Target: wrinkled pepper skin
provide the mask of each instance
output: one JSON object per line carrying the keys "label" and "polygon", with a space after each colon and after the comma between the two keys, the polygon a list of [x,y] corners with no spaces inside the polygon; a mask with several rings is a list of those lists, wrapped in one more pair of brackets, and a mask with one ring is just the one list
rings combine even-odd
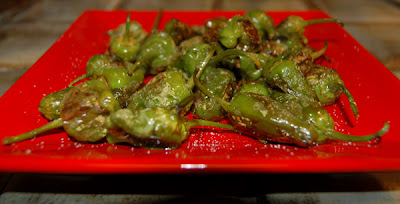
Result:
{"label": "wrinkled pepper skin", "polygon": [[108,133],[105,123],[106,119],[109,115],[111,113],[119,109],[119,103],[115,100],[109,87],[104,83],[98,80],[89,80],[91,81],[86,81],[75,86],[65,94],[61,103],[61,117],[64,129],[71,137],[80,142],[97,142],[105,138]]}
{"label": "wrinkled pepper skin", "polygon": [[154,32],[147,37],[144,41],[142,45],[141,49],[138,54],[137,59],[138,62],[143,64],[149,68],[149,74],[156,74],[159,72],[164,71],[167,66],[170,65],[169,59],[174,56],[177,52],[177,48],[175,43],[171,36],[164,32]]}
{"label": "wrinkled pepper skin", "polygon": [[175,18],[173,18],[165,24],[164,31],[170,35],[174,40],[175,44],[178,45],[184,40],[188,39],[194,36],[195,34],[190,26]]}
{"label": "wrinkled pepper skin", "polygon": [[338,101],[342,93],[344,92],[348,99],[352,110],[354,115],[358,118],[358,109],[353,97],[346,87],[342,79],[338,73],[333,69],[319,65],[314,66],[310,73],[306,77],[307,81],[314,89],[318,98],[322,105],[329,105],[333,104]]}
{"label": "wrinkled pepper skin", "polygon": [[71,88],[67,88],[51,93],[43,97],[40,102],[38,109],[41,114],[47,119],[51,121],[55,120],[59,118],[60,118],[60,106],[64,96]]}
{"label": "wrinkled pepper skin", "polygon": [[[221,68],[207,67],[202,74],[200,78],[201,82],[206,88],[217,96],[222,98],[225,100],[229,100],[233,92],[233,87],[236,81],[236,77],[231,71]],[[196,104],[194,112],[199,118],[212,121],[215,121],[223,119],[225,115],[223,110],[219,104],[213,99],[207,96],[203,96],[203,100]]]}
{"label": "wrinkled pepper skin", "polygon": [[374,133],[367,135],[360,136],[344,134],[339,132],[334,129],[335,125],[334,121],[329,112],[320,105],[320,103],[314,102],[300,96],[296,96],[278,92],[279,91],[274,91],[271,96],[274,99],[284,106],[288,110],[294,115],[313,126],[317,130],[318,134],[317,144],[321,144],[325,143],[330,140],[344,141],[351,142],[364,142],[369,141],[381,136],[386,133],[389,129],[389,125],[386,121],[382,128],[378,131]]}
{"label": "wrinkled pepper skin", "polygon": [[104,78],[111,89],[115,99],[119,101],[121,107],[127,107],[129,101],[129,97],[136,91],[140,88],[144,80],[145,72],[143,69],[136,69],[131,75],[127,69],[119,68],[111,67],[113,68],[108,68],[102,69],[97,73],[95,73],[95,78],[99,79]]}
{"label": "wrinkled pepper skin", "polygon": [[302,17],[293,15],[291,16],[290,16],[285,19],[277,26],[276,31],[279,35],[287,36],[294,35],[303,35],[307,26],[319,23],[328,23],[332,22],[333,23],[337,23],[341,25],[343,25],[344,24],[340,21],[336,19],[325,18],[321,19],[304,20]]}
{"label": "wrinkled pepper skin", "polygon": [[152,108],[147,108],[139,111],[130,109],[121,109],[111,114],[110,119],[113,126],[121,128],[130,135],[119,136],[120,139],[114,137],[114,142],[119,141],[127,142],[135,146],[166,148],[166,147],[173,148],[177,147],[188,138],[190,132],[186,129],[185,122],[174,111],[159,107]]}
{"label": "wrinkled pepper skin", "polygon": [[274,22],[271,16],[268,15],[265,11],[261,10],[253,10],[246,12],[247,13],[243,16],[249,17],[254,25],[255,26],[262,37],[262,39],[272,39],[275,34],[275,30]]}
{"label": "wrinkled pepper skin", "polygon": [[147,108],[160,107],[171,109],[175,107],[181,101],[192,94],[192,91],[188,88],[186,84],[186,80],[181,72],[169,70],[162,72],[157,75],[152,79],[142,88],[136,92],[130,97],[129,102],[128,108],[132,109],[139,110]]}
{"label": "wrinkled pepper skin", "polygon": [[[129,23],[129,35],[133,38],[138,41],[143,41],[146,37],[148,34],[142,27],[140,23],[136,21],[132,21],[130,22]],[[126,31],[126,23],[122,23],[124,24],[121,24],[116,28],[112,30],[110,30],[106,33],[110,36],[110,42],[114,41],[116,39],[125,35]]]}
{"label": "wrinkled pepper skin", "polygon": [[318,101],[318,99],[313,88],[308,83],[304,76],[301,72],[296,66],[293,61],[289,60],[285,60],[274,64],[269,70],[269,72],[266,77],[266,80],[269,86],[273,88],[277,88],[288,94],[299,96],[303,96],[309,100]]}
{"label": "wrinkled pepper skin", "polygon": [[272,91],[269,87],[267,88],[264,84],[259,81],[244,81],[246,82],[240,81],[237,88],[238,89],[235,93],[235,95],[241,93],[252,93],[262,95],[269,97],[270,97]]}
{"label": "wrinkled pepper skin", "polygon": [[176,60],[173,66],[174,67],[179,69],[185,72],[187,76],[185,77],[189,78],[192,76],[195,69],[200,66],[206,56],[211,52],[212,48],[209,44],[203,43],[192,46],[190,49],[189,49],[181,56]]}
{"label": "wrinkled pepper skin", "polygon": [[255,51],[259,49],[261,44],[261,37],[256,28],[251,21],[250,18],[238,15],[236,15],[230,19],[223,27],[219,29],[219,34],[218,39],[221,44],[227,48],[234,48],[245,51],[250,52]]}
{"label": "wrinkled pepper skin", "polygon": [[326,109],[322,107],[319,103],[300,96],[296,96],[284,93],[275,90],[271,92],[271,98],[279,102],[294,115],[302,120],[306,121],[311,124],[312,124],[319,129],[333,129],[335,125],[334,121]]}
{"label": "wrinkled pepper skin", "polygon": [[114,60],[112,56],[108,55],[100,54],[90,57],[86,65],[86,73],[88,74],[92,74],[96,72],[97,72],[105,67],[122,67],[122,65]]}
{"label": "wrinkled pepper skin", "polygon": [[298,118],[291,113],[278,102],[265,96],[252,93],[242,93],[235,96],[230,102],[230,107],[228,112],[230,120],[236,130],[261,140],[290,144],[294,144],[301,147],[311,147],[315,145],[318,139],[318,132],[312,125]]}

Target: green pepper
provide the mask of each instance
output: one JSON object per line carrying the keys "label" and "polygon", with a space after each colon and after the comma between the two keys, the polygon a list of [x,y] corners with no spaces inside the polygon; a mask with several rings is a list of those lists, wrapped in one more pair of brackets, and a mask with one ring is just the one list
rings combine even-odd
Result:
{"label": "green pepper", "polygon": [[15,136],[3,138],[2,144],[9,144],[33,138],[38,135],[53,129],[63,127],[66,132],[75,140],[81,142],[97,142],[102,140],[109,133],[106,125],[106,121],[110,113],[111,113],[119,109],[119,103],[114,99],[110,89],[106,84],[98,80],[89,80],[91,81],[86,81],[75,86],[65,93],[60,106],[60,118],[54,120],[40,127],[25,133]]}
{"label": "green pepper", "polygon": [[105,67],[120,67],[122,66],[121,63],[116,62],[112,56],[103,54],[98,54],[89,58],[89,59],[86,65],[86,72],[87,74],[91,74],[98,71],[99,70],[104,68]]}
{"label": "green pepper", "polygon": [[[222,98],[225,100],[229,100],[232,94],[233,90],[234,83],[236,82],[236,78],[234,74],[230,71],[222,68],[206,67],[200,78],[201,81],[207,89],[213,93],[217,96]],[[207,120],[221,120],[225,115],[223,110],[219,104],[213,99],[207,96],[203,96],[203,99],[197,102],[195,107],[194,112],[199,118]]]}
{"label": "green pepper", "polygon": [[229,129],[233,129],[230,125],[222,124],[209,121],[193,120],[185,120],[182,118],[172,110],[159,107],[155,107],[153,108],[147,108],[142,110],[122,109],[111,114],[110,119],[110,129],[120,128],[124,131],[114,135],[110,134],[107,138],[107,141],[112,144],[119,143],[127,143],[134,146],[140,147],[171,148],[175,148],[182,144],[186,140],[188,139],[190,133],[190,129],[196,126],[209,126]]}
{"label": "green pepper", "polygon": [[337,19],[327,18],[318,19],[306,20],[299,16],[292,15],[283,20],[277,27],[276,30],[279,35],[290,35],[292,34],[303,35],[305,31],[305,27],[309,26],[310,25],[321,23],[337,23],[343,26],[343,22]]}
{"label": "green pepper", "polygon": [[118,101],[115,100],[109,87],[104,83],[98,80],[90,80],[79,84],[74,87],[68,92],[65,95],[61,104],[61,116],[63,123],[64,130],[71,136],[78,141],[85,142],[97,142],[104,138],[108,133],[107,129],[105,126],[105,121],[109,114],[119,109],[120,107]]}
{"label": "green pepper", "polygon": [[376,138],[381,136],[388,131],[389,127],[389,123],[385,122],[383,128],[377,132],[369,135],[361,136],[349,135],[338,132],[334,130],[335,124],[333,119],[327,110],[323,108],[320,104],[303,97],[282,93],[278,91],[273,91],[270,97],[279,102],[293,114],[302,120],[307,122],[313,125],[317,130],[319,135],[318,138],[318,144],[322,144],[329,140],[334,140],[354,142],[362,142],[369,141]]}
{"label": "green pepper", "polygon": [[243,16],[249,17],[254,25],[255,26],[262,37],[264,39],[271,39],[274,37],[275,33],[275,28],[274,23],[272,17],[262,10],[253,10],[246,12],[247,13]]}
{"label": "green pepper", "polygon": [[54,92],[47,95],[42,98],[39,105],[38,109],[41,114],[47,119],[51,121],[60,118],[60,105],[62,100],[64,96],[71,88],[69,87],[70,88],[65,88],[59,91]]}
{"label": "green pepper", "polygon": [[292,15],[283,20],[277,27],[276,30],[276,35],[279,36],[284,36],[288,37],[295,36],[300,38],[303,39],[304,43],[308,45],[308,41],[307,38],[303,35],[307,26],[320,23],[337,23],[343,26],[343,24],[340,20],[336,19],[326,18],[319,19],[305,20],[301,17]]}
{"label": "green pepper", "polygon": [[172,63],[168,60],[177,53],[177,48],[174,41],[168,33],[162,32],[154,32],[149,35],[147,39],[144,41],[142,46],[137,56],[137,61],[143,64],[149,68],[150,74],[156,74],[159,72],[164,71],[167,66]]}
{"label": "green pepper", "polygon": [[250,18],[238,15],[236,15],[230,19],[224,26],[219,29],[219,34],[218,39],[221,44],[227,48],[234,48],[245,51],[251,52],[259,50],[261,43],[261,37],[256,28],[251,21]]}
{"label": "green pepper", "polygon": [[195,34],[190,26],[175,18],[173,18],[165,24],[164,31],[170,35],[174,40],[175,44],[178,45],[184,40],[188,39],[194,36]]}
{"label": "green pepper", "polygon": [[147,108],[156,107],[164,107],[168,109],[172,109],[177,104],[185,98],[191,95],[192,91],[187,87],[185,79],[181,72],[171,70],[167,70],[158,74],[152,79],[142,88],[136,92],[131,96],[129,100],[129,104],[128,108],[133,109],[139,110]]}
{"label": "green pepper", "polygon": [[330,105],[336,102],[340,97],[343,92],[350,103],[350,106],[354,115],[359,118],[358,109],[356,103],[350,91],[346,88],[344,83],[342,79],[336,70],[320,65],[316,65],[306,77],[306,79],[311,86],[313,87],[318,98],[322,105]]}
{"label": "green pepper", "polygon": [[[130,19],[128,15],[127,17],[127,22],[119,25],[118,27],[112,30],[107,31],[107,33],[110,37],[110,42],[114,41],[118,38],[122,37],[128,33],[129,36],[140,42],[145,39],[148,34],[147,33],[142,27],[140,23],[136,21],[130,21]],[[127,28],[129,28],[128,30],[127,32]],[[130,13],[126,14],[129,15],[129,14]]]}
{"label": "green pepper", "polygon": [[273,88],[277,88],[281,90],[286,93],[291,94],[298,96],[303,96],[309,100],[318,101],[316,94],[313,88],[307,81],[304,76],[301,72],[296,66],[294,62],[290,60],[285,60],[280,62],[276,63],[268,70],[269,72],[265,78],[269,86]]}
{"label": "green pepper", "polygon": [[124,61],[127,61],[131,62],[135,61],[138,53],[140,49],[140,43],[143,38],[139,38],[139,39],[136,37],[141,37],[142,33],[140,29],[138,33],[135,33],[131,34],[130,23],[130,15],[128,11],[125,32],[123,36],[119,36],[114,39],[110,40],[109,50],[111,54],[116,56]]}

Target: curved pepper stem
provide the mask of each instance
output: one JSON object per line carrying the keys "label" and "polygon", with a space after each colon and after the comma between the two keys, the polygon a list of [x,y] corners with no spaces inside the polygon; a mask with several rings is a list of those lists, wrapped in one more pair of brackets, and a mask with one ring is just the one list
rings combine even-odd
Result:
{"label": "curved pepper stem", "polygon": [[225,59],[228,57],[235,56],[242,56],[247,57],[251,59],[258,69],[260,69],[262,68],[262,64],[259,59],[258,59],[253,55],[251,53],[235,49],[228,49],[218,54],[213,58],[210,60],[209,64],[212,66]]}
{"label": "curved pepper stem", "polygon": [[324,41],[324,47],[319,50],[316,51],[312,53],[311,54],[312,61],[313,61],[318,58],[320,57],[326,52],[328,45],[327,41]]}
{"label": "curved pepper stem", "polygon": [[347,135],[336,131],[332,129],[333,130],[326,130],[325,133],[327,139],[342,141],[347,142],[364,142],[372,140],[381,136],[387,132],[388,132],[390,126],[388,122],[385,122],[383,127],[377,132],[372,134],[363,136]]}
{"label": "curved pepper stem", "polygon": [[94,75],[91,73],[88,73],[84,74],[77,78],[72,81],[68,86],[69,87],[71,87],[78,82],[86,78],[92,77]]}
{"label": "curved pepper stem", "polygon": [[210,61],[215,51],[215,49],[212,49],[207,55],[203,61],[197,69],[198,69],[198,73],[192,75],[188,82],[187,83],[188,88],[192,90],[193,89],[195,85],[194,80],[194,78],[198,77],[202,74],[205,69],[207,65]]}
{"label": "curved pepper stem", "polygon": [[357,105],[352,95],[348,89],[344,86],[343,85],[339,85],[340,90],[346,95],[350,104],[351,109],[355,117],[358,118],[359,116]]}
{"label": "curved pepper stem", "polygon": [[235,131],[233,130],[236,130],[230,125],[217,122],[210,121],[199,119],[195,119],[187,121],[187,128],[189,129],[195,127],[201,126],[210,127],[222,128]]}
{"label": "curved pepper stem", "polygon": [[200,76],[198,75],[199,71],[199,67],[198,69],[197,67],[193,74],[194,78],[193,76],[194,83],[196,86],[198,88],[205,94],[210,97],[214,99],[225,111],[229,111],[230,103],[226,101],[212,93],[206,88],[202,85],[199,79]]}
{"label": "curved pepper stem", "polygon": [[341,21],[337,19],[327,18],[323,18],[319,19],[315,19],[307,20],[304,22],[304,25],[305,27],[310,25],[322,23],[336,23],[342,26],[343,28],[344,24],[342,21]]}
{"label": "curved pepper stem", "polygon": [[59,118],[44,125],[40,127],[25,133],[20,134],[20,135],[8,137],[3,138],[2,143],[4,145],[9,145],[18,142],[33,138],[38,135],[47,131],[58,128],[62,127],[62,120],[63,119]]}

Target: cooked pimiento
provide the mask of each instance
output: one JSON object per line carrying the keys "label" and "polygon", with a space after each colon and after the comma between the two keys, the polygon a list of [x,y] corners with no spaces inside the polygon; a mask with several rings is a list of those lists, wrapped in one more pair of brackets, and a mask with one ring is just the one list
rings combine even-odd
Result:
{"label": "cooked pimiento", "polygon": [[[230,18],[220,17],[207,20],[202,26],[190,26],[180,19],[173,19],[167,22],[163,30],[157,30],[162,12],[160,11],[150,33],[146,32],[138,22],[132,21],[128,12],[126,22],[107,32],[110,38],[107,51],[93,56],[87,62],[85,75],[77,78],[65,88],[45,96],[40,103],[39,110],[50,123],[31,131],[15,136],[3,138],[2,143],[6,145],[32,138],[49,130],[62,127],[74,141],[86,143],[100,143],[121,144],[147,148],[177,148],[190,137],[190,129],[199,126],[207,126],[226,129],[264,142],[275,142],[309,148],[333,140],[351,142],[363,142],[372,140],[381,136],[389,130],[389,123],[385,122],[382,128],[374,133],[362,136],[348,135],[336,131],[334,120],[324,106],[336,103],[342,94],[346,95],[354,116],[359,117],[357,104],[338,72],[331,68],[316,64],[316,60],[323,56],[328,47],[326,42],[322,49],[316,50],[308,45],[308,40],[303,34],[308,25],[320,23],[336,23],[343,25],[338,19],[321,19],[305,20],[298,16],[290,16],[275,26],[273,19],[263,10],[254,10]],[[219,122],[225,118],[228,124]]]}

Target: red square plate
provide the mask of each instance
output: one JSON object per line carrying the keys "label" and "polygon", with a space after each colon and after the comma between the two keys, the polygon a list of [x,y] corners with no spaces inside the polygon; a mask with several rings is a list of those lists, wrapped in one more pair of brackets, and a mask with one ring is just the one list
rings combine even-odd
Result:
{"label": "red square plate", "polygon": [[[118,145],[100,144],[82,144],[71,141],[63,131],[54,131],[40,137],[9,146],[0,146],[0,171],[5,172],[74,173],[135,173],[234,172],[238,173],[251,172],[363,172],[400,170],[400,97],[396,92],[400,89],[400,81],[347,33],[343,28],[336,24],[329,23],[309,26],[306,31],[311,47],[322,48],[325,40],[329,41],[326,54],[332,61],[323,60],[320,62],[337,70],[352,93],[359,107],[360,117],[356,120],[349,111],[347,99],[343,98],[337,103],[327,108],[334,117],[338,131],[359,135],[371,133],[380,129],[385,121],[389,121],[391,125],[389,132],[383,136],[380,144],[363,144],[335,143],[320,145],[309,149],[277,144],[263,144],[251,138],[239,134],[197,129],[193,131],[189,140],[176,150],[151,150]],[[126,11],[87,11],[81,15],[55,43],[0,99],[1,124],[0,139],[4,137],[19,134],[41,126],[48,122],[39,114],[37,106],[44,95],[66,87],[72,80],[85,72],[85,64],[91,55],[104,53],[109,39],[105,32],[114,28],[126,20]],[[174,17],[192,25],[202,25],[206,19],[219,16],[231,17],[245,12],[239,11],[198,12],[164,11],[160,24],[160,29],[169,20]],[[319,11],[305,11],[303,12],[268,12],[277,23],[289,15],[299,15],[306,19],[329,17],[326,13]],[[157,14],[157,11],[132,11],[131,18],[141,23],[145,29],[149,31]]]}

